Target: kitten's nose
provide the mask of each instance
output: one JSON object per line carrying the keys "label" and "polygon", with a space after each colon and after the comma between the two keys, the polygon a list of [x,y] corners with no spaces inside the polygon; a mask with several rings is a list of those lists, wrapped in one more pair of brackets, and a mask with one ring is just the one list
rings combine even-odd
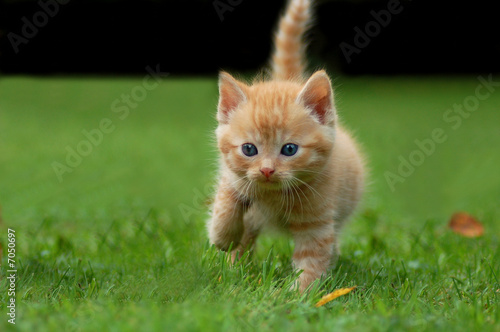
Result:
{"label": "kitten's nose", "polygon": [[265,167],[261,169],[260,168],[260,172],[264,175],[269,179],[269,178],[275,171],[274,169],[266,167]]}

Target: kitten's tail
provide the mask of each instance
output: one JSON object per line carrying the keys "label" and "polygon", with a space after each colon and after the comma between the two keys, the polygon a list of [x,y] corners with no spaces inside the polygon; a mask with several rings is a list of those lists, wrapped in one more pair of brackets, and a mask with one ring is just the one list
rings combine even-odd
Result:
{"label": "kitten's tail", "polygon": [[274,79],[280,79],[287,80],[300,78],[304,75],[305,59],[305,46],[302,39],[309,26],[311,19],[311,4],[312,0],[289,0],[285,13],[280,19],[274,42],[275,48],[271,61],[272,71],[272,75]]}

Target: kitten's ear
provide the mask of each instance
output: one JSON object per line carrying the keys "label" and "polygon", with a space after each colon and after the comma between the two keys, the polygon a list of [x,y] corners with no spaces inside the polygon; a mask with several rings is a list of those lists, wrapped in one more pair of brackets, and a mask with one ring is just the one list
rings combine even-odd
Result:
{"label": "kitten's ear", "polygon": [[297,102],[310,110],[312,115],[316,117],[322,125],[333,125],[335,120],[335,109],[333,101],[333,92],[329,77],[323,69],[314,73],[309,79],[300,93],[297,98]]}
{"label": "kitten's ear", "polygon": [[218,108],[217,119],[219,123],[228,123],[230,115],[240,104],[247,100],[247,97],[245,93],[246,85],[240,82],[235,79],[229,74],[225,72],[221,72],[219,76],[219,99]]}

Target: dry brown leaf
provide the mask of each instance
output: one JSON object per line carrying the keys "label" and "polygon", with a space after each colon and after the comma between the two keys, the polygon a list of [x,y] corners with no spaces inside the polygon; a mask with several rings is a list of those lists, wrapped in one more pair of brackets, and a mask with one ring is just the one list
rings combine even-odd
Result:
{"label": "dry brown leaf", "polygon": [[484,228],[482,224],[470,215],[464,212],[458,212],[453,214],[450,220],[449,224],[449,228],[453,230],[454,232],[466,237],[478,237],[484,235]]}
{"label": "dry brown leaf", "polygon": [[316,303],[315,307],[319,307],[324,305],[329,302],[339,297],[349,293],[357,287],[358,286],[353,286],[355,287],[348,288],[344,288],[335,290],[335,291],[324,296]]}

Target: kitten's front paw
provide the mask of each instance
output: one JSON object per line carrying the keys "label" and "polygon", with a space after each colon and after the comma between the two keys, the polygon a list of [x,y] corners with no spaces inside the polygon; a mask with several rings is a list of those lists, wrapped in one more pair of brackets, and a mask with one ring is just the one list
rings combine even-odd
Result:
{"label": "kitten's front paw", "polygon": [[321,278],[321,274],[310,272],[308,272],[304,271],[299,277],[299,278],[296,282],[295,287],[302,293],[307,290],[312,283],[316,282]]}
{"label": "kitten's front paw", "polygon": [[243,227],[238,227],[238,225],[232,225],[232,227],[218,227],[211,223],[211,227],[209,229],[209,235],[210,243],[215,245],[219,250],[227,251],[231,248],[236,248],[239,244],[241,240],[243,233]]}
{"label": "kitten's front paw", "polygon": [[239,243],[234,241],[226,240],[219,239],[218,241],[211,241],[212,245],[213,244],[219,249],[223,251],[228,251],[232,248],[236,247]]}
{"label": "kitten's front paw", "polygon": [[293,292],[297,291],[297,289],[300,293],[304,293],[304,291],[306,291],[312,282],[316,281],[318,279],[314,279],[311,281],[305,280],[301,280],[299,276],[299,279],[294,282],[290,287],[289,290]]}

